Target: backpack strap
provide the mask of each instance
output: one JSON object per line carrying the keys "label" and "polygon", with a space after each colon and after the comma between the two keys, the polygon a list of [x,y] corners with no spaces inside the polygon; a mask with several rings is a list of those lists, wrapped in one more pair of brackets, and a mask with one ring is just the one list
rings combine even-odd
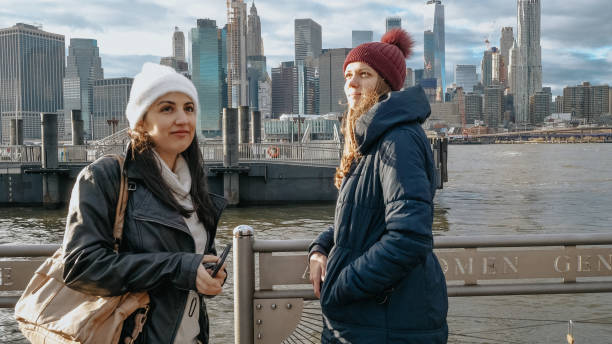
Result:
{"label": "backpack strap", "polygon": [[122,239],[124,220],[127,203],[129,194],[128,187],[127,177],[124,171],[124,166],[125,158],[122,156],[114,153],[113,157],[117,160],[119,164],[120,180],[120,185],[117,204],[116,206],[115,219],[113,229],[113,236],[115,240],[114,245],[114,251],[118,253],[120,244]]}

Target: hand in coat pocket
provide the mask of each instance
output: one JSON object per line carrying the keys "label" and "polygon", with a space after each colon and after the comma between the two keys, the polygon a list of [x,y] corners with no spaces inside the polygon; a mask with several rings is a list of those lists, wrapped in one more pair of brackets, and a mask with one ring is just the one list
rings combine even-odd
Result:
{"label": "hand in coat pocket", "polygon": [[320,299],[321,284],[325,279],[327,271],[327,256],[326,256],[319,252],[315,252],[310,256],[309,261],[310,281],[313,286],[314,292],[316,297]]}

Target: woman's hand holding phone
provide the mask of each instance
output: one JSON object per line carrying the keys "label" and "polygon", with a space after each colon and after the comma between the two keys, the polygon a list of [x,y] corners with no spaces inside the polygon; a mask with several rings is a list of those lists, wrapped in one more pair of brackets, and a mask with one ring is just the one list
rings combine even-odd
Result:
{"label": "woman's hand holding phone", "polygon": [[212,270],[208,270],[205,266],[206,263],[216,263],[219,261],[219,257],[212,255],[205,255],[202,262],[198,268],[196,280],[196,286],[199,293],[212,296],[220,294],[222,290],[222,284],[226,276],[225,267],[225,262],[219,271],[214,278],[211,276]]}

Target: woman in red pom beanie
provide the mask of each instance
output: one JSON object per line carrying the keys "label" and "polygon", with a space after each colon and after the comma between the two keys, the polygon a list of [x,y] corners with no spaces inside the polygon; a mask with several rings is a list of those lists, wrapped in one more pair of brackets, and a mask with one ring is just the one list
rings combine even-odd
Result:
{"label": "woman in red pom beanie", "polygon": [[399,28],[386,33],[379,42],[365,43],[353,49],[344,62],[345,92],[348,102],[348,110],[343,121],[344,149],[340,165],[335,176],[335,183],[339,190],[334,225],[317,237],[310,246],[309,255],[310,278],[316,296],[320,298],[323,315],[322,343],[446,343],[448,335],[446,319],[448,306],[446,284],[443,272],[433,252],[433,199],[437,185],[432,150],[421,125],[431,113],[428,100],[421,86],[401,90],[406,74],[405,59],[409,57],[413,43],[407,33]]}

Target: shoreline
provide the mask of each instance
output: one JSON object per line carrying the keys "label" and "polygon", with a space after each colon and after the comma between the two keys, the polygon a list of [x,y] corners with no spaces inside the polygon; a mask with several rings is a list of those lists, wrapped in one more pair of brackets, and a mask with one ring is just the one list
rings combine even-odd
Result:
{"label": "shoreline", "polygon": [[556,140],[552,141],[538,140],[526,140],[528,141],[522,140],[511,141],[501,140],[488,142],[474,141],[463,141],[465,142],[457,141],[449,141],[449,145],[478,145],[501,144],[607,144],[612,144],[612,141],[594,140]]}

